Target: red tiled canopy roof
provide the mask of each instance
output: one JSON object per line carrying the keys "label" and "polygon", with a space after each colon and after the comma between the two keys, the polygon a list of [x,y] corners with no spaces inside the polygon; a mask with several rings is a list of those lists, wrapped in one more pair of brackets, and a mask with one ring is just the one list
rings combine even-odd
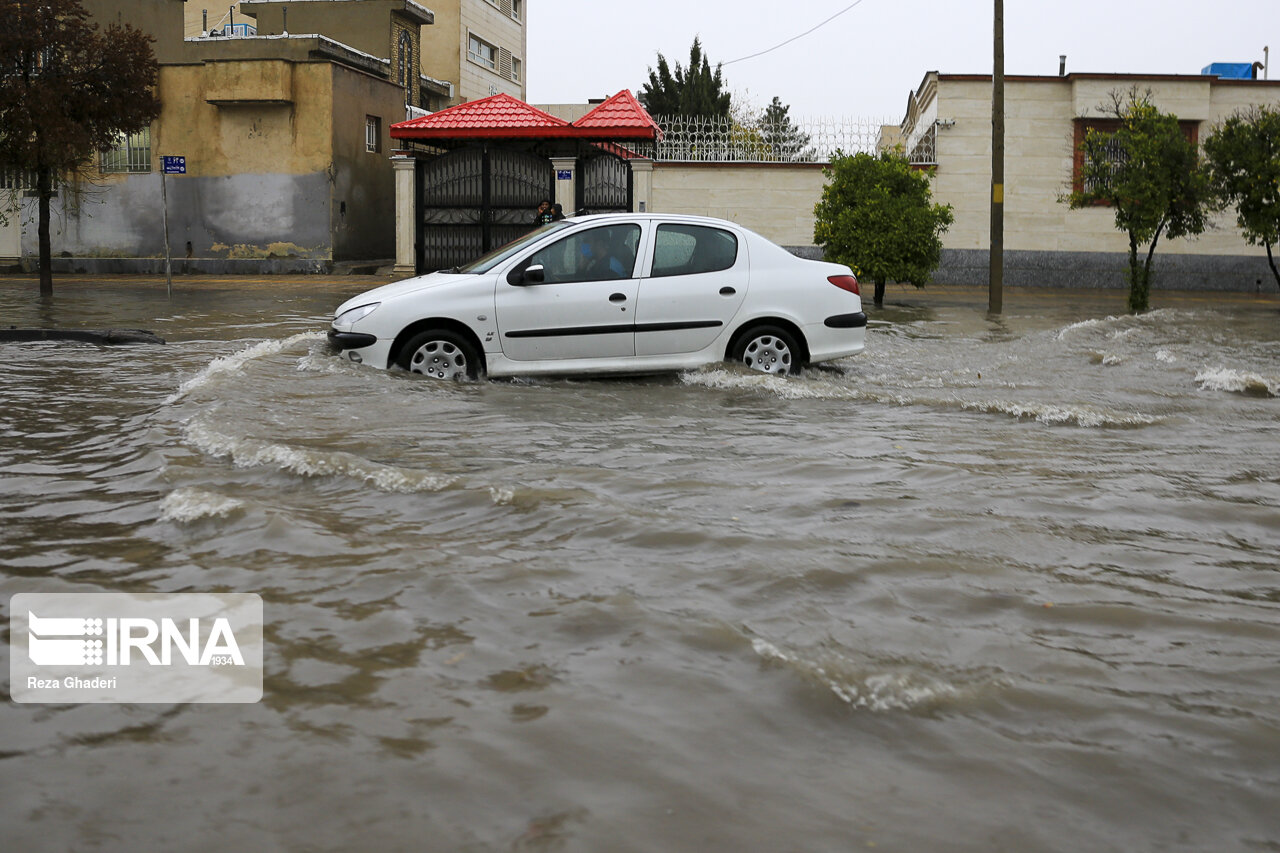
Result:
{"label": "red tiled canopy roof", "polygon": [[662,134],[657,124],[629,90],[622,90],[596,107],[586,115],[574,122],[574,126],[585,129],[610,129],[617,136],[617,131],[641,131],[640,138],[659,138]]}
{"label": "red tiled canopy roof", "polygon": [[395,139],[427,140],[484,138],[491,139],[578,139],[585,140],[656,139],[660,134],[657,125],[629,91],[623,90],[607,100],[578,121],[569,123],[504,93],[457,105],[432,114],[391,125],[390,134]]}

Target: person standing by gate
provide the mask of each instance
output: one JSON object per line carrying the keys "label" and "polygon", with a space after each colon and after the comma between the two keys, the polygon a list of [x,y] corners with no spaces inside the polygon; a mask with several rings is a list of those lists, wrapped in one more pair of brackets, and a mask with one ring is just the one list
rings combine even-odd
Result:
{"label": "person standing by gate", "polygon": [[545,225],[555,221],[550,201],[543,200],[538,207],[533,222],[535,226]]}

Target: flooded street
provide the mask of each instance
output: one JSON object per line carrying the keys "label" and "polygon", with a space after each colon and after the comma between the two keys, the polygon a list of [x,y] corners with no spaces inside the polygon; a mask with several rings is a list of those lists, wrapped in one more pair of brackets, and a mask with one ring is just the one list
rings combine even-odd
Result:
{"label": "flooded street", "polygon": [[323,336],[333,307],[369,285],[358,280],[176,282],[172,302],[156,280],[58,284],[52,303],[40,304],[32,284],[0,279],[0,325],[153,329],[168,345],[0,344],[1,605],[18,592],[256,592],[265,600],[266,676],[261,704],[17,705],[0,708],[1,812],[9,849],[756,851],[1280,850],[1280,297],[1155,293],[1153,313],[1127,317],[1122,292],[1006,291],[1004,316],[987,318],[984,291],[896,289],[872,316],[864,355],[787,379],[722,367],[660,378],[442,383],[350,364],[328,354]]}

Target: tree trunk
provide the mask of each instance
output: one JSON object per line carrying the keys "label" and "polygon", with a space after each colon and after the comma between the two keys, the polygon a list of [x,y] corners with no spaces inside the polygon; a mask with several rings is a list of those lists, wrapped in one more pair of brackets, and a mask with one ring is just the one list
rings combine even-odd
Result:
{"label": "tree trunk", "polygon": [[50,201],[53,191],[51,169],[40,165],[37,169],[37,188],[39,213],[38,220],[38,253],[40,297],[51,297],[53,293],[53,286],[51,264],[50,217]]}
{"label": "tree trunk", "polygon": [[874,286],[874,305],[877,307],[882,307],[884,302],[886,284],[884,279],[876,279]]}
{"label": "tree trunk", "polygon": [[1151,245],[1147,249],[1147,259],[1142,266],[1142,307],[1134,307],[1131,299],[1129,308],[1135,314],[1139,314],[1151,307],[1151,259],[1156,256],[1156,243],[1160,242],[1160,234],[1165,233],[1165,224],[1161,223],[1151,238]]}
{"label": "tree trunk", "polygon": [[1280,286],[1280,271],[1277,270],[1277,266],[1274,259],[1272,251],[1272,244],[1269,242],[1264,242],[1269,266],[1276,280],[1278,286]]}
{"label": "tree trunk", "polygon": [[1147,306],[1147,290],[1145,281],[1143,280],[1142,267],[1138,259],[1138,247],[1136,238],[1131,231],[1129,237],[1129,277],[1130,290],[1128,301],[1128,307],[1130,312],[1135,314],[1145,310]]}

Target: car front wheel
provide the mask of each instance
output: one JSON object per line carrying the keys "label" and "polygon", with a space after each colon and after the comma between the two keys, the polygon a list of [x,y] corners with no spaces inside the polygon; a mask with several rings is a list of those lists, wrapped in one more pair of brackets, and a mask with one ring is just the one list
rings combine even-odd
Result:
{"label": "car front wheel", "polygon": [[396,362],[404,369],[442,380],[476,379],[480,376],[481,365],[479,355],[469,341],[455,332],[445,329],[431,329],[413,336],[400,351]]}
{"label": "car front wheel", "polygon": [[786,331],[776,326],[758,326],[747,331],[738,338],[731,353],[731,359],[753,370],[782,375],[798,373],[800,369],[801,352],[794,337]]}

